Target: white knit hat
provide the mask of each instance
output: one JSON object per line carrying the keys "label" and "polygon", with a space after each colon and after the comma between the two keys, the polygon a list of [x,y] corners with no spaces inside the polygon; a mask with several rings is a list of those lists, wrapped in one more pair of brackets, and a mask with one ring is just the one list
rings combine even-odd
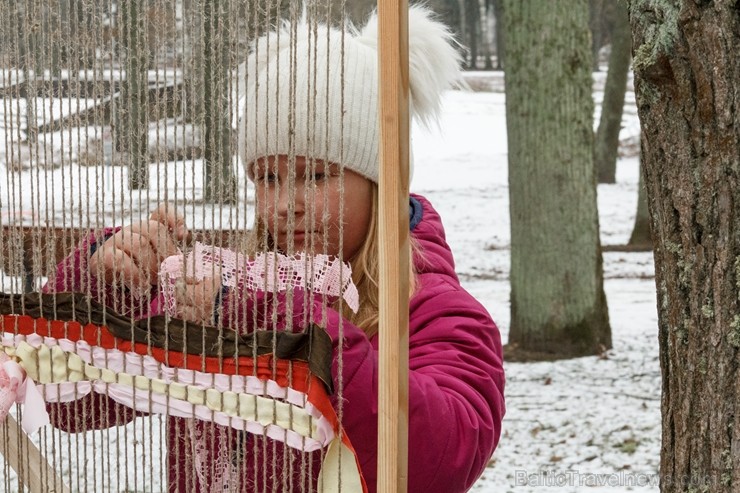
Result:
{"label": "white knit hat", "polygon": [[[286,24],[279,30],[257,40],[246,63],[240,67],[239,154],[247,167],[263,156],[295,155],[339,163],[377,183],[379,174],[378,153],[378,84],[377,17],[374,13],[364,28],[358,32],[352,29],[344,35],[337,29],[300,22],[296,27]],[[412,116],[427,125],[437,121],[443,90],[462,84],[460,68],[461,56],[455,48],[452,34],[446,26],[434,20],[432,12],[422,7],[412,7],[409,11],[410,98]]]}

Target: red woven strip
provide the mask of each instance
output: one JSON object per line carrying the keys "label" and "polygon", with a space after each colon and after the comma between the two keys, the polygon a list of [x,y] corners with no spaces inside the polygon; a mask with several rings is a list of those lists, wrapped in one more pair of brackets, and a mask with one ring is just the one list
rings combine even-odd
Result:
{"label": "red woven strip", "polygon": [[228,358],[208,357],[187,354],[177,351],[170,351],[144,344],[118,339],[106,327],[92,324],[83,325],[75,321],[63,321],[35,318],[25,315],[0,315],[0,325],[4,332],[28,336],[34,334],[45,337],[75,341],[84,341],[93,346],[152,356],[161,363],[173,368],[185,368],[196,371],[229,375],[256,376],[263,380],[275,380],[280,386],[292,388],[320,400],[329,401],[328,395],[319,379],[311,374],[308,363],[301,361],[275,360],[271,354],[258,356],[256,360],[251,357]]}

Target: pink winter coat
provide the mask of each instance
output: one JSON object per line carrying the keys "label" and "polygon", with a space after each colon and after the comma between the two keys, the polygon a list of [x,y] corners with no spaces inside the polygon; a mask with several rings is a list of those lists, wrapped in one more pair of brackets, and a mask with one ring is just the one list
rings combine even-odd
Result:
{"label": "pink winter coat", "polygon": [[[427,200],[413,195],[410,202],[412,233],[422,252],[413,259],[418,275],[416,292],[410,301],[409,378],[409,492],[429,492],[452,493],[466,491],[483,472],[499,440],[504,412],[504,374],[499,331],[484,307],[462,288],[455,273],[453,256],[448,246],[440,217]],[[315,482],[320,453],[302,454],[274,441],[209,424],[194,425],[183,419],[168,418],[168,491],[210,491],[223,485],[208,484],[227,464],[222,464],[225,450],[233,465],[238,465],[239,476],[230,487],[240,491],[308,491]],[[376,491],[378,338],[370,339],[358,328],[345,321],[343,325],[345,338],[343,357],[343,425],[357,452],[364,476],[370,491]],[[53,425],[71,432],[103,428],[130,421],[135,414],[104,396],[92,394],[74,403],[50,405]],[[84,274],[92,237],[58,267],[57,276],[46,290],[99,292],[95,280]],[[131,302],[113,297],[111,287],[100,285],[101,301],[116,309]],[[208,450],[193,458],[191,438],[194,434],[207,436]],[[337,347],[339,315],[331,310],[325,327]],[[159,306],[139,306],[133,315],[138,318],[160,313]],[[332,371],[337,389],[337,362],[335,357]],[[214,459],[214,449],[222,450],[219,460]],[[196,474],[199,468],[208,474]],[[88,412],[80,412],[84,405]]]}

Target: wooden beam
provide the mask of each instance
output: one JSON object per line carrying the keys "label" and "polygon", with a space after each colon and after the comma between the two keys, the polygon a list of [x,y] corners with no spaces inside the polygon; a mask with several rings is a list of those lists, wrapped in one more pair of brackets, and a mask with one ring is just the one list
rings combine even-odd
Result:
{"label": "wooden beam", "polygon": [[69,493],[69,489],[65,484],[62,479],[47,461],[41,452],[34,444],[26,433],[20,430],[20,426],[13,416],[8,415],[5,422],[0,425],[0,452],[8,464],[18,475],[19,486],[23,485],[32,493]]}
{"label": "wooden beam", "polygon": [[379,372],[378,475],[377,490],[388,493],[403,493],[407,491],[408,473],[408,381],[409,261],[409,73],[408,50],[408,0],[379,0],[378,5],[379,33],[379,105],[380,131],[379,227],[380,297],[379,344]]}

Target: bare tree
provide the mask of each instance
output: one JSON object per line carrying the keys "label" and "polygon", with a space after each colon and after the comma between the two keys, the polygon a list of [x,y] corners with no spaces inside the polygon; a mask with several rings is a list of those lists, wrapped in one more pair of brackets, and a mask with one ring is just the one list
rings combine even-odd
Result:
{"label": "bare tree", "polygon": [[236,180],[233,172],[230,101],[229,95],[231,32],[231,13],[225,0],[210,0],[203,3],[203,52],[204,69],[202,74],[203,90],[203,123],[205,170],[205,197],[207,201],[232,202],[236,199]]}
{"label": "bare tree", "polygon": [[479,52],[478,45],[481,31],[480,26],[481,17],[479,0],[458,0],[460,16],[460,38],[462,42],[467,48],[469,53],[468,62],[468,68],[473,69],[477,68],[477,60]]}
{"label": "bare tree", "polygon": [[509,341],[509,356],[518,349],[538,353],[533,357],[568,357],[597,353],[611,346],[611,334],[604,290],[593,160],[593,149],[590,34],[588,24],[588,0],[553,2],[546,0],[505,0],[504,15],[507,41],[506,91],[511,229],[511,325]]}
{"label": "bare tree", "polygon": [[594,71],[599,71],[599,51],[605,42],[604,40],[608,37],[604,29],[603,15],[605,6],[605,0],[589,0],[589,24],[591,32],[591,45],[593,60],[593,67]]}
{"label": "bare tree", "polygon": [[611,33],[611,53],[599,125],[595,138],[595,163],[599,183],[616,183],[616,165],[618,154],[619,140],[631,55],[631,35],[626,4],[619,1],[614,10],[614,24]]}
{"label": "bare tree", "polygon": [[40,38],[38,29],[34,29],[35,18],[39,15],[39,6],[34,2],[20,2],[15,5],[15,11],[13,16],[17,22],[17,32],[18,62],[23,74],[23,84],[25,88],[26,138],[29,143],[36,143],[38,136],[38,130],[36,104],[35,82],[39,72],[40,64],[40,48],[39,44]]}
{"label": "bare tree", "polygon": [[642,128],[643,159],[655,250],[662,391],[661,492],[666,493],[693,491],[732,493],[740,489],[740,284],[740,83],[740,17],[736,0],[719,0],[715,2],[630,0],[630,18],[634,42],[634,68],[638,109]]}
{"label": "bare tree", "polygon": [[503,8],[504,0],[488,0],[492,4],[493,14],[495,18],[496,25],[495,34],[495,40],[497,60],[496,67],[497,70],[501,70],[504,68],[505,52],[505,32],[503,18],[504,17]]}
{"label": "bare tree", "polygon": [[114,135],[117,149],[120,153],[122,159],[127,162],[129,169],[128,183],[131,189],[147,188],[149,183],[149,173],[147,145],[148,135],[148,116],[147,112],[148,92],[148,63],[149,51],[147,45],[148,34],[144,0],[128,0],[120,3],[119,21],[121,33],[121,46],[125,63],[125,75],[122,75],[120,97],[116,106],[117,114]]}

